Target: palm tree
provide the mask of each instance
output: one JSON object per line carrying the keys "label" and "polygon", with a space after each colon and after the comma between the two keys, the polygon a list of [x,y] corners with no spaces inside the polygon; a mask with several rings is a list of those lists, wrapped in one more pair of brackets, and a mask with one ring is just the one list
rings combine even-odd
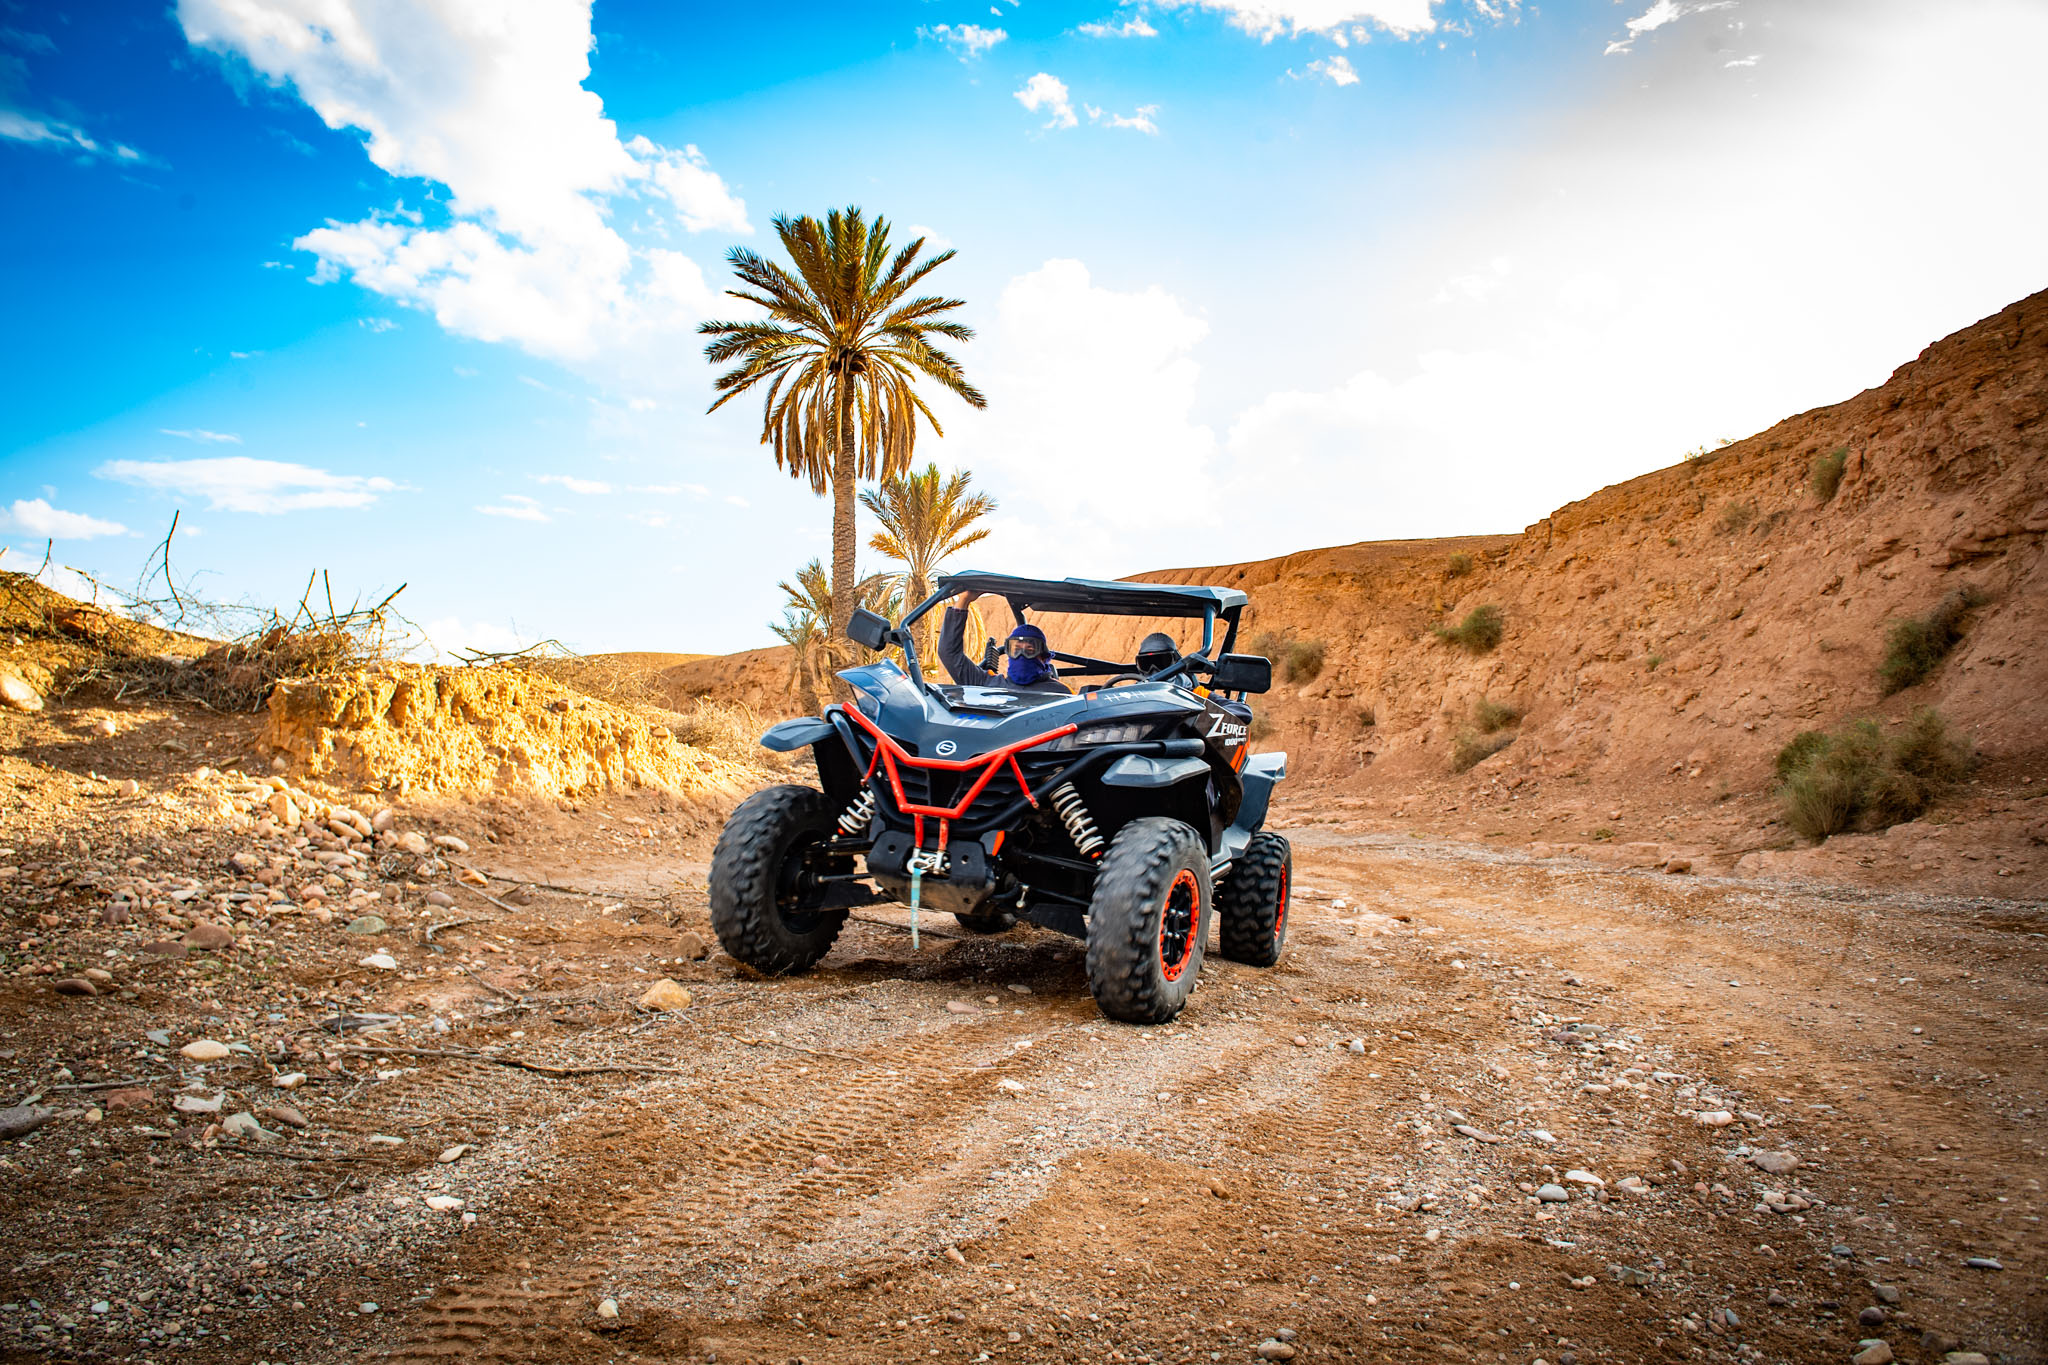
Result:
{"label": "palm tree", "polygon": [[976,409],[987,405],[954,358],[933,344],[934,336],[965,343],[973,330],[945,316],[964,301],[910,292],[956,253],[948,249],[921,261],[922,237],[890,256],[887,220],[866,221],[859,207],[832,211],[825,218],[776,216],[774,226],[796,273],[742,246],[731,249],[727,259],[746,288],[726,291],[765,310],[767,317],[750,322],[706,321],[698,331],[714,338],[704,352],[711,363],[738,362],[714,381],[719,395],[711,411],[766,380],[761,441],[773,448],[778,465],[822,495],[830,488],[834,501],[829,623],[832,637],[841,638],[857,601],[855,483],[898,475],[910,467],[920,416],[938,436],[944,431],[915,387],[920,375],[955,393]]}
{"label": "palm tree", "polygon": [[[996,499],[985,493],[968,493],[972,473],[957,470],[943,480],[935,463],[928,463],[923,471],[906,473],[884,480],[878,488],[861,491],[860,500],[880,525],[869,541],[870,548],[906,565],[900,579],[906,609],[923,601],[932,592],[939,565],[955,553],[982,541],[991,531],[973,524],[998,509]],[[921,632],[920,653],[928,662],[936,656],[937,618],[928,616]]]}
{"label": "palm tree", "polygon": [[[798,570],[793,580],[778,583],[786,598],[781,622],[770,624],[771,630],[793,649],[787,687],[811,704],[814,710],[822,709],[824,693],[834,672],[866,656],[853,642],[826,629],[832,606],[831,583],[821,562],[814,558]],[[856,605],[893,618],[903,609],[901,588],[894,584],[892,575],[874,574],[856,585]]]}

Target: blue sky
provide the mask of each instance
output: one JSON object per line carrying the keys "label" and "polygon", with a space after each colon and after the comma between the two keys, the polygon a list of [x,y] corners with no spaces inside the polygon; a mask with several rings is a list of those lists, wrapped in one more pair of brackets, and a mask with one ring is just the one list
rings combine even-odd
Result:
{"label": "blue sky", "polygon": [[960,251],[937,276],[982,334],[961,352],[990,409],[935,401],[948,434],[920,451],[972,470],[1003,506],[978,562],[1022,572],[1101,575],[1250,558],[1350,540],[1518,529],[1572,498],[1878,382],[1927,343],[2048,283],[2048,179],[2038,175],[2048,8],[2016,0],[1931,6],[1874,0],[1191,0],[1182,4],[1001,0],[748,7],[434,0],[106,0],[90,5],[0,3],[0,263],[8,306],[0,444],[0,565],[43,558],[125,585],[178,509],[181,567],[220,598],[293,598],[312,568],[367,596],[408,583],[402,602],[442,648],[556,637],[579,649],[734,649],[767,642],[778,580],[827,546],[828,505],[775,472],[744,399],[712,416],[696,323],[734,314],[723,252],[772,244],[771,216],[855,203]]}

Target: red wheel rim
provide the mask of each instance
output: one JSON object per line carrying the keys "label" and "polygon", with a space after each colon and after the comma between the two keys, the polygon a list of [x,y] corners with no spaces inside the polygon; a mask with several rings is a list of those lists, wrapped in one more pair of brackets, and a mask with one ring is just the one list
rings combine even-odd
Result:
{"label": "red wheel rim", "polygon": [[1167,982],[1178,981],[1191,963],[1198,937],[1201,909],[1199,884],[1193,870],[1183,869],[1177,875],[1168,892],[1161,916],[1160,955],[1163,976]]}
{"label": "red wheel rim", "polygon": [[1283,935],[1290,894],[1290,868],[1283,862],[1280,872],[1275,918],[1274,939],[1276,946],[1280,943]]}

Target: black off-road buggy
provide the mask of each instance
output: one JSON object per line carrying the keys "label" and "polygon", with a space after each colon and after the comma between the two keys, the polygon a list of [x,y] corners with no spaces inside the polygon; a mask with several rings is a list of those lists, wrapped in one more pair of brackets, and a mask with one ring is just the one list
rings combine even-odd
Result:
{"label": "black off-road buggy", "polygon": [[[1288,841],[1261,828],[1286,755],[1249,753],[1251,710],[1242,698],[1271,688],[1270,661],[1231,653],[1246,595],[1226,588],[959,573],[941,578],[937,592],[894,627],[875,613],[857,612],[847,634],[867,650],[901,649],[907,668],[885,661],[843,671],[854,701],[770,729],[761,742],[778,752],[812,747],[822,789],[787,784],[758,792],[736,808],[715,846],[709,884],[713,925],[726,952],[771,975],[808,969],[829,951],[851,907],[891,900],[909,905],[914,935],[920,909],[948,912],[969,932],[1003,932],[1020,919],[1085,940],[1090,987],[1104,1014],[1133,1023],[1163,1023],[1179,1013],[1194,987],[1212,922],[1224,956],[1260,967],[1276,963],[1285,941],[1292,861]],[[1051,658],[1076,694],[932,683],[924,677],[911,626],[950,596],[964,591],[1003,597],[1021,624],[1026,610],[1201,620],[1200,649],[1129,664],[1055,652]]]}

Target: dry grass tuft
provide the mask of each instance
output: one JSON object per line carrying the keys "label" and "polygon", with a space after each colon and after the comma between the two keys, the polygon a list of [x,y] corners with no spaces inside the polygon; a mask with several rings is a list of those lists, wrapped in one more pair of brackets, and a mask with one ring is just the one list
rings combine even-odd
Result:
{"label": "dry grass tuft", "polygon": [[1504,637],[1504,618],[1499,606],[1489,604],[1476,607],[1454,626],[1434,628],[1433,634],[1441,641],[1459,646],[1474,654],[1484,654],[1496,647]]}
{"label": "dry grass tuft", "polygon": [[1932,673],[1963,636],[1969,612],[1989,600],[1981,590],[1969,586],[1947,594],[1926,614],[1895,623],[1888,632],[1886,654],[1878,669],[1882,693],[1889,696],[1921,682]]}
{"label": "dry grass tuft", "polygon": [[1808,481],[1810,490],[1821,503],[1829,502],[1835,495],[1843,477],[1849,452],[1847,446],[1840,446],[1825,454],[1816,456],[1810,464]]}
{"label": "dry grass tuft", "polygon": [[1932,708],[1922,708],[1899,732],[1888,736],[1876,720],[1854,721],[1831,733],[1809,731],[1798,734],[1778,755],[1779,797],[1786,822],[1798,833],[1817,842],[1842,831],[1880,829],[1918,817],[1945,789],[1966,776],[1975,760],[1970,744],[1950,735],[1944,718]]}

